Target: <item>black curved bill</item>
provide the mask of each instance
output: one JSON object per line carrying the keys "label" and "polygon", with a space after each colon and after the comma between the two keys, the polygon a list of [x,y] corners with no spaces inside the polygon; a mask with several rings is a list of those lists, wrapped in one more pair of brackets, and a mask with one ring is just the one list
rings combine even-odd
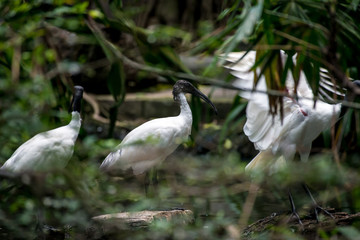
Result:
{"label": "black curved bill", "polygon": [[201,98],[202,99],[212,107],[216,115],[218,114],[218,112],[216,108],[209,98],[200,91],[194,87],[193,86],[192,93],[193,94]]}

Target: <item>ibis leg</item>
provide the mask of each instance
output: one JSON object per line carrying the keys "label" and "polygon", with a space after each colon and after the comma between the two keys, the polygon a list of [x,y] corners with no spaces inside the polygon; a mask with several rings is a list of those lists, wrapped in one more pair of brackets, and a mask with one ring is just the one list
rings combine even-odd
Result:
{"label": "ibis leg", "polygon": [[329,212],[318,204],[316,200],[314,198],[308,187],[304,182],[302,185],[304,189],[311,199],[313,203],[313,205],[316,221],[319,222],[319,211],[322,211],[329,216],[334,219],[334,216]]}
{"label": "ibis leg", "polygon": [[157,172],[156,168],[153,168],[151,169],[145,173],[144,181],[145,193],[147,197],[153,197],[157,190],[158,184]]}
{"label": "ibis leg", "polygon": [[148,196],[149,189],[150,183],[150,176],[148,170],[145,174],[144,179],[144,185],[145,191],[145,195]]}
{"label": "ibis leg", "polygon": [[158,171],[155,167],[152,172],[152,183],[154,186],[154,188],[157,192],[158,184],[159,184],[158,177]]}
{"label": "ibis leg", "polygon": [[44,218],[44,213],[42,208],[40,207],[39,206],[36,212],[36,220],[35,231],[37,235],[37,239],[46,239],[46,238],[45,234],[43,230],[45,221]]}
{"label": "ibis leg", "polygon": [[291,207],[291,210],[292,212],[290,216],[289,220],[293,217],[294,217],[299,221],[297,222],[301,225],[303,225],[303,224],[298,213],[297,213],[295,205],[290,189],[288,191],[288,195]]}

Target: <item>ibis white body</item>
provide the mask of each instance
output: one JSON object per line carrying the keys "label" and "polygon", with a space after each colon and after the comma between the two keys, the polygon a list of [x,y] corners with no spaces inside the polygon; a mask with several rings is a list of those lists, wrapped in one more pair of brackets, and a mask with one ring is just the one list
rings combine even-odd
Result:
{"label": "ibis white body", "polygon": [[15,173],[34,172],[45,172],[57,169],[61,169],[65,167],[73,154],[75,141],[76,141],[81,125],[81,119],[80,112],[83,89],[81,86],[75,86],[74,96],[71,104],[73,107],[72,118],[69,124],[52,130],[40,133],[36,135],[21,145],[3,165],[1,169]]}
{"label": "ibis white body", "polygon": [[178,116],[155,119],[144,123],[133,130],[123,139],[122,143],[117,146],[115,151],[109,154],[100,166],[100,168],[106,171],[121,170],[125,170],[132,169],[134,176],[142,173],[165,160],[184,140],[186,140],[191,133],[192,123],[192,115],[191,110],[183,93],[180,93],[180,113]]}
{"label": "ibis white body", "polygon": [[[279,114],[273,117],[269,112],[269,102],[267,94],[256,92],[240,92],[241,96],[248,99],[248,105],[246,111],[247,120],[244,126],[244,132],[254,144],[259,153],[246,167],[246,170],[261,168],[272,168],[275,170],[282,165],[288,160],[292,160],[297,151],[300,155],[301,160],[307,160],[310,153],[312,142],[326,129],[332,126],[337,120],[340,114],[341,104],[331,104],[318,100],[314,107],[314,101],[311,100],[314,96],[312,91],[308,85],[303,72],[301,72],[297,92],[298,100],[288,97],[283,97],[284,117],[282,121]],[[230,53],[226,60],[232,63],[226,67],[232,70],[232,73],[237,79],[233,85],[249,89],[253,89],[254,85],[254,72],[249,70],[255,64],[255,51],[250,51],[242,60],[237,62],[244,54],[244,52],[234,53]],[[291,74],[288,74],[286,81],[286,86],[290,96],[294,95],[294,87],[295,83]],[[256,86],[255,90],[266,91],[267,89],[263,75]]]}
{"label": "ibis white body", "polygon": [[4,164],[1,169],[17,173],[28,172],[42,172],[64,168],[73,154],[75,142],[77,138],[81,124],[80,114],[77,112],[72,112],[72,119],[69,124],[52,130],[40,133],[36,135],[20,146]]}
{"label": "ibis white body", "polygon": [[109,154],[100,166],[101,169],[107,172],[113,172],[119,170],[125,170],[132,169],[133,175],[139,175],[165,160],[165,158],[169,155],[191,134],[192,122],[192,113],[184,93],[190,93],[199,97],[212,106],[216,113],[218,111],[209,99],[189,82],[184,80],[180,80],[175,83],[173,90],[174,101],[180,105],[180,112],[179,116],[156,119],[147,122],[134,129],[123,139],[122,143],[117,146],[115,151]]}

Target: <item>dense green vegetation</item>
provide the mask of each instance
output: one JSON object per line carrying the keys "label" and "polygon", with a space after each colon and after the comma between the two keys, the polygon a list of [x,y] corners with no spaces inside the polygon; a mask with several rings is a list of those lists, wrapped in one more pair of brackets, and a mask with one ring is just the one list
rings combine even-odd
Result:
{"label": "dense green vegetation", "polygon": [[[47,225],[60,229],[71,239],[102,239],[100,230],[92,224],[91,217],[101,214],[128,211],[163,209],[182,207],[194,211],[195,220],[193,224],[181,227],[176,224],[161,222],[141,231],[121,231],[110,237],[121,239],[207,239],[234,238],[243,232],[245,226],[272,213],[289,210],[286,192],[288,186],[297,187],[299,182],[306,179],[321,204],[351,213],[359,212],[360,202],[359,174],[360,120],[359,104],[353,104],[333,129],[329,129],[314,142],[313,153],[308,164],[294,163],[285,171],[269,177],[260,173],[252,183],[244,172],[244,166],[256,153],[241,130],[245,120],[245,101],[238,96],[233,99],[231,109],[223,119],[216,119],[210,114],[203,118],[199,99],[191,99],[194,121],[192,139],[184,144],[159,167],[159,187],[145,197],[143,182],[133,178],[116,178],[107,176],[97,171],[100,163],[128,129],[115,126],[119,106],[126,105],[125,94],[169,89],[176,80],[183,79],[213,87],[231,88],[228,77],[218,66],[218,53],[254,49],[258,51],[257,66],[261,66],[268,85],[274,90],[283,90],[285,76],[289,70],[295,75],[303,68],[314,92],[318,94],[320,66],[328,69],[336,83],[351,92],[350,78],[359,80],[360,66],[356,59],[360,55],[359,0],[287,1],[261,0],[257,1],[245,0],[223,1],[221,5],[212,1],[197,1],[186,1],[185,5],[173,0],[170,6],[161,1],[157,4],[140,1],[77,1],[69,0],[43,1],[2,0],[0,4],[0,164],[6,161],[18,146],[37,133],[66,124],[70,119],[68,108],[74,84],[82,85],[87,93],[112,95],[114,101],[107,111],[101,113],[107,123],[92,120],[93,108],[86,98],[83,107],[83,124],[74,155],[65,170],[48,174],[45,182],[38,176],[19,178],[0,176],[0,239],[35,239],[38,215],[44,216]],[[359,223],[355,222],[351,226],[335,227],[330,233],[318,228],[316,234],[323,239],[352,239],[360,234]],[[276,226],[261,233],[260,239],[301,239],[305,237],[286,225]],[[195,71],[178,56],[209,56],[215,58],[205,67]],[[285,69],[276,68],[280,49],[286,50],[289,55],[299,53],[297,65],[287,64]],[[295,196],[302,215],[307,215],[308,197],[300,190]],[[272,113],[281,112],[278,103],[282,95],[271,95]],[[254,184],[262,189],[255,197],[247,194]],[[202,139],[211,142],[210,146],[200,150]],[[98,128],[104,129],[100,134]]]}

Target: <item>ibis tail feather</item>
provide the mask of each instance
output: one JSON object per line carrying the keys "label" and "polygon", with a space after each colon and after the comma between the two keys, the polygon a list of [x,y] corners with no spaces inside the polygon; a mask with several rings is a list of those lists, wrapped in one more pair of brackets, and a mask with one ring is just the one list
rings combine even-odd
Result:
{"label": "ibis tail feather", "polygon": [[267,150],[265,151],[261,151],[249,162],[245,168],[246,172],[257,171],[265,171],[268,169],[269,173],[275,172],[286,165],[286,162],[284,157],[282,156],[278,156],[273,154],[271,150]]}

